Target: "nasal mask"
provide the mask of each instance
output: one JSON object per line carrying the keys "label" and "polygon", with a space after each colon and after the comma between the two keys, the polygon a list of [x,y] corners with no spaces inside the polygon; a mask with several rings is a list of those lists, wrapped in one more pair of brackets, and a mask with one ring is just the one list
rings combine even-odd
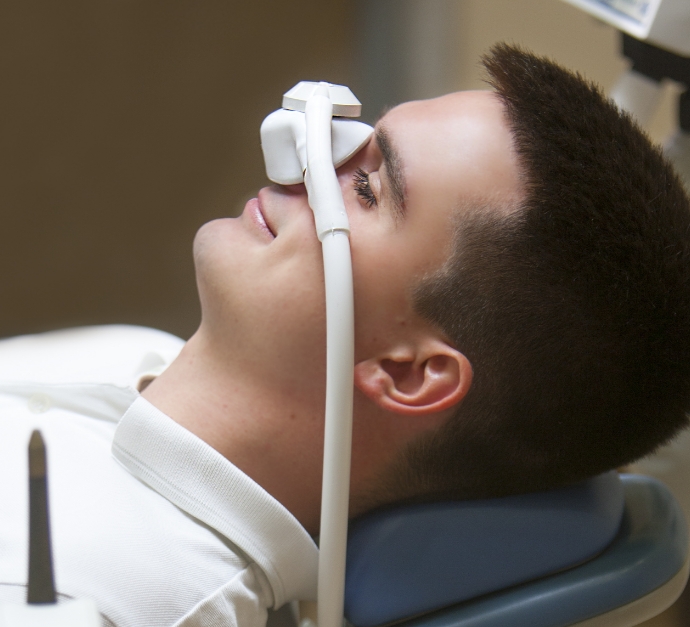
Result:
{"label": "nasal mask", "polygon": [[361,104],[348,87],[326,83],[300,82],[283,96],[282,108],[267,116],[261,126],[261,141],[267,175],[272,182],[284,185],[306,183],[310,204],[317,222],[317,234],[320,240],[331,230],[338,229],[349,231],[346,214],[333,214],[336,205],[343,205],[340,192],[329,198],[320,200],[320,195],[330,188],[334,170],[354,156],[368,141],[373,132],[373,127],[353,119],[361,115]]}
{"label": "nasal mask", "polygon": [[318,581],[318,627],[342,627],[351,451],[354,356],[354,315],[352,269],[349,241],[349,223],[335,169],[349,160],[367,143],[373,132],[373,127],[351,119],[360,115],[361,104],[347,87],[325,83],[301,82],[284,95],[281,109],[270,114],[261,125],[261,140],[268,179],[282,185],[305,183],[309,204],[314,213],[317,237],[322,242],[326,296],[327,340],[327,369],[323,476]]}

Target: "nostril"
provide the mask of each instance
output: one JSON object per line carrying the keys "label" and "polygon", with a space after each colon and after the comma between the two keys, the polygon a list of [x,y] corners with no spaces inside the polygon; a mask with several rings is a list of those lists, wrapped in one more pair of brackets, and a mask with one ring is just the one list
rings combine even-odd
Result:
{"label": "nostril", "polygon": [[278,188],[282,191],[289,192],[287,193],[298,195],[304,195],[307,193],[304,183],[298,183],[300,184],[283,185],[279,185]]}

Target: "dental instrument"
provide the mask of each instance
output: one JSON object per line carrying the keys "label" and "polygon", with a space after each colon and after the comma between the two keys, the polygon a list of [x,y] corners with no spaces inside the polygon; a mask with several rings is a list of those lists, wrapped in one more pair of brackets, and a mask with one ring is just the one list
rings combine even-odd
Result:
{"label": "dental instrument", "polygon": [[327,372],[324,447],[318,577],[318,627],[341,627],[343,619],[351,446],[354,361],[354,304],[348,220],[335,168],[346,161],[364,146],[373,132],[370,126],[353,120],[333,118],[358,117],[362,106],[347,87],[322,83],[302,82],[286,93],[283,99],[283,108],[268,116],[261,126],[261,141],[269,180],[283,184],[305,182],[310,206],[314,213],[317,236],[322,244],[326,298],[327,340]]}
{"label": "dental instrument", "polygon": [[7,604],[0,604],[0,627],[98,627],[102,624],[100,615],[94,602],[89,599],[73,599],[57,604],[54,582],[49,514],[46,449],[44,441],[40,431],[34,429],[28,445],[29,469],[29,567],[27,593],[27,605]]}
{"label": "dental instrument", "polygon": [[53,571],[48,509],[48,500],[46,470],[46,456],[45,445],[40,431],[33,430],[29,443],[29,496],[30,512],[29,569],[27,599],[27,603],[33,604],[56,603],[56,598]]}

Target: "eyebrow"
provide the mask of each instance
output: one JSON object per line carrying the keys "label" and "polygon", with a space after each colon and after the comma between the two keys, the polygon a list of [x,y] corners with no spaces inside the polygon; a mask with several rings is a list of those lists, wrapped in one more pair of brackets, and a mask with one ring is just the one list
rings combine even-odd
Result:
{"label": "eyebrow", "polygon": [[398,153],[393,145],[389,134],[385,126],[379,125],[376,130],[375,139],[377,145],[382,155],[383,162],[386,170],[386,175],[390,183],[390,187],[393,203],[393,208],[396,220],[404,218],[406,212],[405,195],[406,186],[402,162]]}

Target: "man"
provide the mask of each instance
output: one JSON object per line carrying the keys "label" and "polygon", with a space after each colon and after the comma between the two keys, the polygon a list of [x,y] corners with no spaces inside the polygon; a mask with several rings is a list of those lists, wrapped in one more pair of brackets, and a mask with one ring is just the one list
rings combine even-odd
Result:
{"label": "man", "polygon": [[[399,106],[380,119],[375,139],[338,172],[350,223],[356,305],[355,398],[351,492],[351,515],[402,500],[501,495],[565,484],[643,456],[685,425],[690,398],[690,211],[678,179],[642,134],[592,87],[546,60],[500,45],[485,62],[497,92],[467,92]],[[316,549],[308,534],[318,534],[325,371],[324,291],[320,250],[303,186],[264,188],[237,220],[216,220],[200,229],[193,247],[202,312],[200,328],[157,379],[151,369],[168,360],[146,354],[136,382],[140,390],[82,386],[79,391],[14,383],[3,388],[14,415],[3,428],[16,448],[36,423],[44,429],[54,458],[75,457],[51,464],[51,498],[56,507],[55,538],[58,590],[66,595],[94,597],[110,625],[261,625],[268,607],[315,595]],[[7,568],[0,562],[0,589],[7,599],[23,582],[17,548]],[[16,516],[0,519],[0,541],[24,547]],[[173,340],[155,335],[153,353],[178,347]],[[118,355],[131,353],[126,335],[117,330]],[[16,427],[18,413],[35,414]],[[20,498],[8,488],[1,502]]]}

